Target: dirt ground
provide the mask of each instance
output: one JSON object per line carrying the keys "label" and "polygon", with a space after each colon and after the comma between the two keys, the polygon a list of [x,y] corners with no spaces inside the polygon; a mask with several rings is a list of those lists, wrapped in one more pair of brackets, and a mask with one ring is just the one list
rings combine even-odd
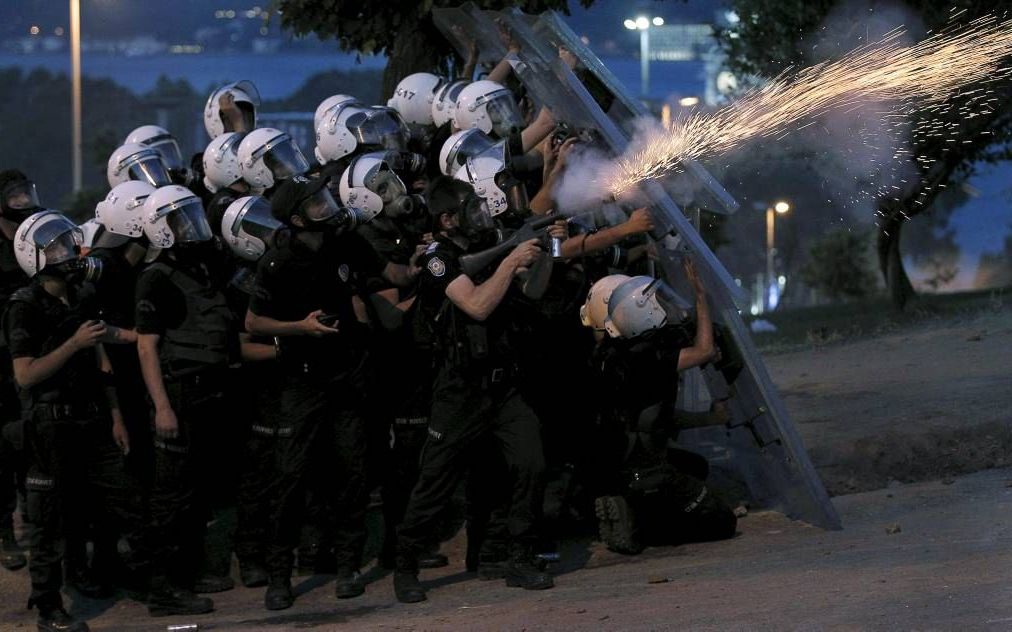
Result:
{"label": "dirt ground", "polygon": [[[451,558],[451,568],[422,573],[431,599],[423,604],[398,604],[394,599],[389,577],[373,573],[365,596],[339,603],[332,595],[332,577],[319,577],[296,584],[300,596],[293,609],[276,613],[262,609],[262,589],[238,589],[215,596],[217,611],[211,615],[182,619],[149,619],[142,605],[131,601],[74,603],[74,610],[87,614],[93,631],[161,631],[168,625],[197,622],[203,630],[251,631],[314,630],[787,630],[1012,630],[1012,469],[986,471],[952,480],[903,485],[834,499],[846,528],[830,533],[768,513],[752,514],[739,521],[739,535],[726,542],[651,549],[637,557],[621,557],[588,542],[574,544],[566,553],[553,590],[534,593],[505,587],[501,582],[481,582],[461,571],[462,536],[443,546]],[[34,630],[33,614],[22,609],[27,588],[26,573],[0,572],[0,630]]]}
{"label": "dirt ground", "polygon": [[924,323],[901,331],[855,341],[841,342],[764,357],[812,460],[832,496],[883,487],[892,479],[907,482],[944,477],[1012,463],[1012,310],[1006,309],[959,319]]}

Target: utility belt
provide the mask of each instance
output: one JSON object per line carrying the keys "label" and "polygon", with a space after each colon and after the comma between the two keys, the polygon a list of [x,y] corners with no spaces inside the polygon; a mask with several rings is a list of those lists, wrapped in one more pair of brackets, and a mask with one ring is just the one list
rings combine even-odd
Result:
{"label": "utility belt", "polygon": [[182,373],[172,373],[164,376],[164,380],[166,391],[172,401],[190,405],[195,404],[209,397],[219,396],[225,392],[228,382],[228,367],[214,367],[210,368],[197,369]]}
{"label": "utility belt", "polygon": [[41,402],[33,405],[31,409],[31,416],[33,420],[50,422],[63,421],[82,421],[94,419],[104,413],[105,409],[93,403],[67,403]]}
{"label": "utility belt", "polygon": [[516,385],[520,376],[520,370],[516,363],[504,361],[485,360],[481,362],[474,362],[464,367],[450,366],[450,370],[460,376],[463,380],[484,391],[499,391],[508,389]]}

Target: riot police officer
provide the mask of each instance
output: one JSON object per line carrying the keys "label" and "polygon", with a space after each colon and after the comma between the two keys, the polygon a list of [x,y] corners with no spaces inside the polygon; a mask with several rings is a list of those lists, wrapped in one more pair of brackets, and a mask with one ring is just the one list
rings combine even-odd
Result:
{"label": "riot police officer", "polygon": [[544,465],[538,420],[519,395],[517,385],[517,359],[512,348],[523,334],[513,299],[514,278],[542,254],[534,240],[518,245],[494,269],[474,279],[463,273],[458,260],[465,253],[483,248],[482,237],[491,226],[491,215],[469,185],[444,177],[434,180],[429,191],[429,206],[438,236],[420,260],[421,275],[418,302],[438,342],[437,375],[435,379],[427,442],[423,451],[420,478],[411,495],[403,522],[398,529],[398,551],[394,587],[398,600],[407,603],[425,600],[425,591],[418,580],[418,556],[431,548],[437,521],[469,461],[469,457],[481,440],[493,436],[497,439],[510,472],[509,507],[510,562],[506,574],[507,585],[535,589],[551,588],[553,580],[535,564],[536,526],[543,498],[542,478]]}
{"label": "riot police officer", "polygon": [[[0,310],[5,305],[10,295],[28,283],[28,279],[16,260],[13,244],[16,231],[21,222],[39,208],[38,197],[34,183],[23,173],[16,169],[0,171]],[[18,478],[23,478],[24,471],[23,462],[9,440],[0,435],[0,534],[0,565],[9,570],[16,570],[26,566],[27,560],[15,537],[13,526],[13,514],[17,505]],[[14,384],[10,357],[5,343],[0,342],[0,429],[20,417],[20,407]]]}
{"label": "riot police officer", "polygon": [[730,507],[705,484],[709,466],[704,458],[687,451],[669,448],[669,440],[677,438],[679,413],[674,409],[679,372],[714,361],[718,356],[706,293],[690,259],[685,262],[686,275],[695,294],[696,306],[695,333],[676,317],[681,313],[663,281],[645,276],[609,275],[593,285],[581,313],[584,324],[597,330],[600,341],[593,353],[593,364],[597,374],[594,389],[601,404],[599,418],[606,448],[599,459],[599,469],[611,475],[604,480],[607,487],[595,501],[601,537],[608,547],[621,553],[637,553],[646,544],[665,544],[729,538],[735,534],[736,518]]}
{"label": "riot police officer", "polygon": [[12,354],[14,375],[21,392],[25,414],[18,437],[28,459],[26,522],[30,523],[32,593],[28,605],[39,607],[39,630],[86,632],[88,625],[69,616],[63,608],[60,590],[63,583],[64,550],[71,582],[82,575],[87,564],[83,557],[86,526],[91,522],[101,529],[116,531],[108,521],[126,493],[121,455],[129,450],[129,440],[117,402],[109,361],[100,342],[133,342],[133,334],[91,318],[79,286],[84,271],[94,262],[79,260],[82,232],[60,212],[45,210],[24,219],[15,236],[15,251],[20,265],[33,281],[12,296],[3,315],[4,334]]}
{"label": "riot police officer", "polygon": [[224,394],[228,365],[239,356],[238,330],[226,300],[208,263],[211,234],[201,202],[192,192],[175,184],[158,189],[145,200],[143,229],[151,245],[159,250],[158,259],[143,270],[137,281],[136,328],[141,369],[154,410],[155,446],[155,474],[149,502],[152,567],[148,608],[152,616],[207,613],[213,609],[213,601],[193,594],[209,500],[208,489],[216,479],[209,472],[216,456],[208,453],[215,426],[228,416]]}
{"label": "riot police officer", "polygon": [[369,276],[381,275],[396,285],[407,286],[414,276],[407,266],[385,262],[364,239],[352,230],[358,210],[339,207],[327,189],[325,180],[294,176],[282,183],[271,200],[272,215],[291,229],[289,244],[268,253],[259,263],[254,296],[247,313],[246,328],[251,334],[279,337],[283,387],[280,398],[284,416],[279,421],[272,540],[267,553],[269,584],[264,605],[271,610],[289,608],[293,602],[290,580],[310,463],[320,457],[330,464],[333,479],[341,483],[332,489],[332,500],[337,513],[336,550],[338,576],[334,591],[339,598],[356,597],[365,591],[357,574],[365,541],[364,516],[368,492],[365,480],[366,439],[362,403],[368,340],[367,318],[358,296],[360,281]]}

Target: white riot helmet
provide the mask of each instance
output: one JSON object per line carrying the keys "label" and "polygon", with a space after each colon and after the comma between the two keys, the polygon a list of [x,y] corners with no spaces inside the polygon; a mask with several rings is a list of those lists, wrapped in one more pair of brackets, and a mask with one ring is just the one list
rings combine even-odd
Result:
{"label": "white riot helmet", "polygon": [[433,124],[432,106],[436,92],[446,82],[443,78],[431,73],[422,72],[409,75],[401,80],[387,106],[398,111],[406,123],[410,126],[428,127]]}
{"label": "white riot helmet", "polygon": [[457,98],[454,114],[454,124],[459,129],[477,128],[500,139],[506,139],[514,128],[520,128],[523,124],[522,116],[510,90],[498,83],[486,80],[482,80],[470,84],[463,89]]}
{"label": "white riot helmet", "polygon": [[337,94],[326,98],[318,105],[314,113],[314,130],[318,127],[320,123],[325,117],[330,110],[339,106],[352,103],[359,103],[355,97],[349,95]]}
{"label": "white riot helmet", "polygon": [[440,127],[453,120],[457,99],[462,90],[471,83],[465,80],[460,80],[445,84],[435,93],[431,106],[431,111],[433,123],[436,127]]}
{"label": "white riot helmet", "polygon": [[668,320],[667,312],[656,296],[662,285],[663,281],[647,276],[637,276],[629,279],[614,288],[608,301],[608,317],[605,322],[605,329],[613,338],[632,338],[654,329],[664,326]]}
{"label": "white riot helmet", "polygon": [[309,169],[309,164],[302,152],[289,134],[273,128],[259,128],[246,135],[239,145],[237,154],[243,179],[253,188],[268,189],[278,181],[306,173]]}
{"label": "white riot helmet", "polygon": [[95,211],[95,220],[109,232],[131,238],[137,238],[143,236],[144,212],[144,206],[148,197],[155,192],[156,188],[145,182],[137,181],[129,181],[116,186],[107,194],[106,198],[97,204]]}
{"label": "white riot helmet", "polygon": [[131,131],[124,142],[127,144],[134,143],[149,146],[159,152],[166,167],[170,169],[183,169],[184,165],[180,148],[175,137],[164,128],[156,125],[143,125]]}
{"label": "white riot helmet", "polygon": [[20,224],[15,234],[14,245],[15,254],[18,264],[29,277],[33,277],[47,266],[53,266],[78,259],[83,241],[83,231],[59,211],[43,210],[28,217]]}
{"label": "white riot helmet", "polygon": [[106,233],[104,227],[99,223],[97,219],[93,218],[80,224],[78,227],[82,232],[82,241],[81,250],[83,254],[95,247],[95,243],[100,234]]}
{"label": "white riot helmet", "polygon": [[450,136],[442,146],[439,156],[439,166],[442,173],[448,176],[454,176],[465,163],[467,158],[481,154],[493,146],[496,142],[482,131],[474,128],[456,132]]}
{"label": "white riot helmet", "polygon": [[454,178],[471,184],[476,194],[484,200],[490,213],[493,217],[508,210],[522,212],[529,209],[529,202],[524,184],[508,168],[508,155],[505,140],[494,144],[486,150],[477,155],[468,157],[455,174]]}
{"label": "white riot helmet", "polygon": [[597,331],[604,331],[609,311],[609,302],[615,288],[631,278],[627,275],[619,274],[613,274],[600,279],[591,286],[586,299],[579,312],[581,322],[584,326],[589,327]]}
{"label": "white riot helmet", "polygon": [[221,235],[234,254],[243,259],[256,262],[265,253],[273,234],[285,226],[272,216],[270,202],[261,196],[246,196],[238,199],[231,203],[222,218],[221,225]]}
{"label": "white riot helmet", "polygon": [[220,135],[210,141],[203,153],[202,159],[204,174],[203,182],[205,186],[211,193],[215,193],[220,189],[228,187],[243,178],[238,159],[238,148],[245,134],[236,132],[228,132]]}
{"label": "white riot helmet", "polygon": [[241,80],[221,87],[213,91],[210,95],[204,109],[204,120],[205,128],[211,139],[213,139],[229,130],[225,130],[224,123],[221,118],[219,99],[226,93],[231,93],[237,106],[241,109],[246,120],[246,130],[253,130],[256,125],[256,111],[261,105],[260,95],[254,84],[248,80]]}
{"label": "white riot helmet", "polygon": [[352,103],[348,103],[331,109],[317,127],[315,156],[321,164],[335,161],[356,151],[385,149],[389,150],[404,151],[410,138],[410,130],[397,111],[391,108],[374,106],[368,107]]}
{"label": "white riot helmet", "polygon": [[212,234],[200,199],[188,189],[178,185],[172,185],[158,188],[147,199],[143,208],[144,221],[143,230],[153,248],[167,249],[179,244],[205,241],[211,239]]}
{"label": "white riot helmet", "polygon": [[382,212],[394,217],[411,214],[419,204],[418,196],[409,195],[405,184],[396,174],[385,160],[385,153],[379,152],[361,155],[355,158],[341,176],[339,182],[339,195],[344,206],[359,208],[369,214],[371,219]]}
{"label": "white riot helmet", "polygon": [[117,148],[110,157],[107,164],[107,179],[110,187],[114,187],[122,183],[132,180],[144,181],[155,187],[171,184],[171,179],[159,152],[151,147],[134,143],[128,143]]}

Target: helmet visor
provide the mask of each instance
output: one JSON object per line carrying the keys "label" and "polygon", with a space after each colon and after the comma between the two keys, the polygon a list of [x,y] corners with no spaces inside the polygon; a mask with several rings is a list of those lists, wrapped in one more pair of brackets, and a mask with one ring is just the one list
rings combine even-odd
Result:
{"label": "helmet visor", "polygon": [[207,241],[212,235],[203,207],[199,199],[194,197],[160,210],[158,214],[164,216],[177,244]]}
{"label": "helmet visor", "polygon": [[492,123],[493,131],[499,137],[505,139],[513,128],[521,128],[523,124],[523,118],[510,91],[502,91],[491,95],[487,103],[486,109]]}
{"label": "helmet visor", "polygon": [[407,189],[402,180],[392,171],[388,168],[379,167],[371,172],[365,180],[366,187],[370,190],[379,195],[385,204],[392,202],[396,199],[407,194]]}
{"label": "helmet visor", "polygon": [[447,156],[444,173],[452,175],[462,166],[466,163],[467,158],[479,155],[492,148],[496,143],[493,139],[479,130],[475,130],[472,132],[463,136],[450,151]]}
{"label": "helmet visor", "polygon": [[299,210],[299,214],[310,221],[315,222],[321,222],[326,221],[332,218],[337,214],[339,207],[330,192],[326,187],[322,187],[300,203]]}
{"label": "helmet visor", "polygon": [[168,171],[160,155],[156,150],[156,152],[137,157],[128,167],[128,171],[130,179],[146,182],[157,188],[163,186],[167,186],[172,184]]}
{"label": "helmet visor", "polygon": [[355,137],[358,143],[364,145],[381,147],[385,149],[402,151],[406,150],[410,135],[410,131],[398,113],[390,108],[379,108],[355,114],[350,117],[346,124],[348,129]]}
{"label": "helmet visor", "polygon": [[5,209],[22,210],[32,209],[40,207],[35,184],[29,180],[20,180],[12,183],[5,187],[2,193],[2,207]]}
{"label": "helmet visor", "polygon": [[305,174],[309,169],[309,163],[301,151],[287,135],[283,135],[281,141],[276,144],[272,141],[265,146],[266,150],[263,154],[264,163],[270,170],[276,180],[286,179],[296,175]]}
{"label": "helmet visor", "polygon": [[244,234],[257,239],[267,244],[274,232],[283,225],[271,215],[270,202],[264,198],[260,197],[253,200],[242,214],[238,221],[234,222],[230,228],[232,234],[237,237]]}
{"label": "helmet visor", "polygon": [[83,243],[83,232],[65,217],[58,217],[48,220],[34,231],[33,240],[36,247],[44,252],[46,259],[46,265],[54,265],[75,259],[79,256],[81,247]]}
{"label": "helmet visor", "polygon": [[178,144],[175,138],[168,134],[153,137],[145,142],[146,145],[156,150],[161,156],[163,163],[170,169],[180,169],[184,166],[181,152]]}

